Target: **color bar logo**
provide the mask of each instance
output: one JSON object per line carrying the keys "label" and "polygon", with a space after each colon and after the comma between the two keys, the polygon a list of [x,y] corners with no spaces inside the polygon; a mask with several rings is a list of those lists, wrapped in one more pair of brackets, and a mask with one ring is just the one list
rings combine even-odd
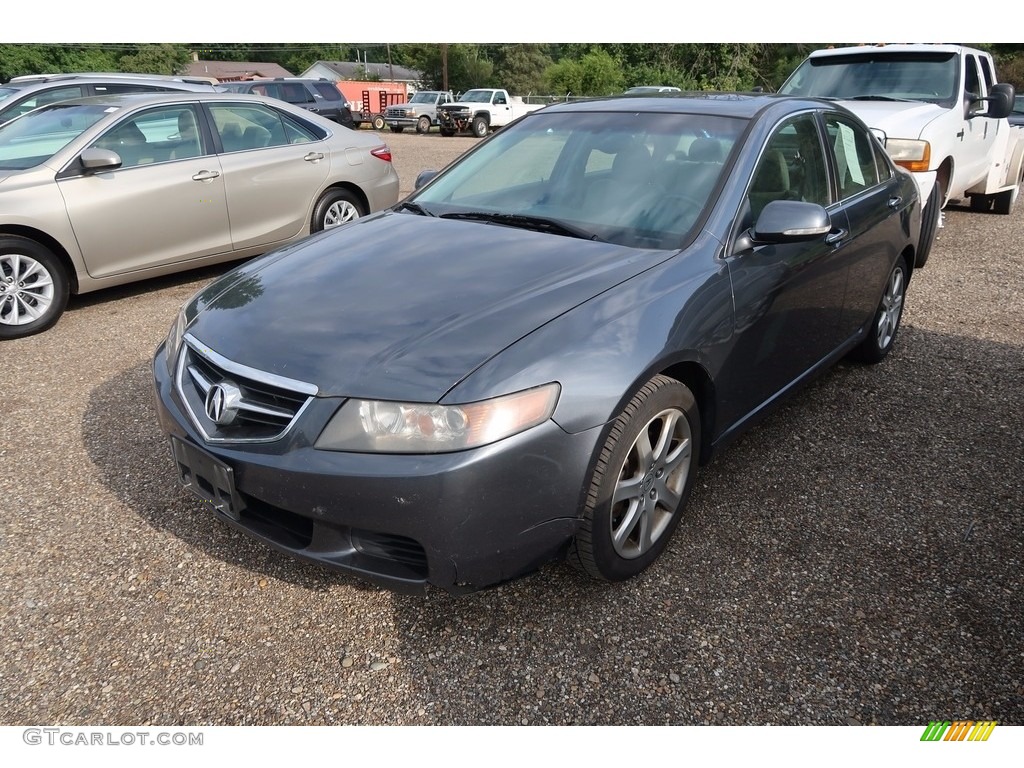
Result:
{"label": "color bar logo", "polygon": [[931,721],[921,737],[920,741],[987,741],[998,721]]}

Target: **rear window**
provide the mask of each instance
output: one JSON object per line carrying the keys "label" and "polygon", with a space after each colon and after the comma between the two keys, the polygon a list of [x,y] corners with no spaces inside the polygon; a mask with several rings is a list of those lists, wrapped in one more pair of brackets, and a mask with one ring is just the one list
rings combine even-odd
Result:
{"label": "rear window", "polygon": [[316,92],[325,99],[333,101],[341,100],[341,95],[336,87],[328,83],[315,83],[313,86]]}

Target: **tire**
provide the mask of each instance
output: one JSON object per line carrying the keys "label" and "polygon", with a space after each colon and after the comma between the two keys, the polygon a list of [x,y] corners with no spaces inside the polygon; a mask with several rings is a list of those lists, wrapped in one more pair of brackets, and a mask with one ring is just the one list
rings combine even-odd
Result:
{"label": "tire", "polygon": [[478,138],[484,138],[489,132],[489,122],[485,116],[478,116],[473,118],[471,126],[473,135]]}
{"label": "tire", "polygon": [[371,117],[371,124],[373,129],[377,131],[382,131],[385,127],[385,119],[383,115],[379,114],[376,114]]}
{"label": "tire", "polygon": [[899,328],[904,304],[907,281],[907,267],[903,259],[898,259],[886,282],[882,297],[866,338],[850,354],[851,358],[863,363],[874,364],[885,358],[893,346]]}
{"label": "tire", "polygon": [[993,209],[996,214],[1005,215],[1010,215],[1015,206],[1018,195],[1018,187],[993,195]]}
{"label": "tire", "polygon": [[938,185],[934,185],[922,214],[922,227],[918,247],[915,258],[915,267],[920,268],[925,266],[936,237],[939,222],[941,215],[942,194]]}
{"label": "tire", "polygon": [[11,339],[29,336],[46,330],[55,324],[65,309],[70,292],[68,275],[64,266],[51,251],[35,241],[15,236],[2,236],[0,240],[0,339]]}
{"label": "tire", "polygon": [[364,205],[352,191],[340,188],[334,188],[326,191],[316,204],[311,222],[311,233],[326,230],[350,222],[367,214]]}
{"label": "tire", "polygon": [[694,481],[700,444],[700,418],[695,399],[689,389],[679,381],[658,374],[641,387],[612,424],[593,469],[580,529],[570,546],[567,558],[570,564],[595,580],[620,581],[636,576],[647,568],[661,555],[680,520]]}
{"label": "tire", "polygon": [[431,120],[429,116],[424,115],[419,118],[415,127],[417,133],[423,134],[428,133],[431,127]]}
{"label": "tire", "polygon": [[390,126],[390,130],[395,133],[402,133],[404,129],[404,126]]}

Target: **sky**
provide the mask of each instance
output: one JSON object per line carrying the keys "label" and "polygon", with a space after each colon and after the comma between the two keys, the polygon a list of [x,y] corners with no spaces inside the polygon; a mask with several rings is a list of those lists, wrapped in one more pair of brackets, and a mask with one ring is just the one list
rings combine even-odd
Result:
{"label": "sky", "polygon": [[[553,3],[549,0],[518,0],[504,5],[484,5],[458,0],[394,0],[343,4],[324,9],[320,17],[306,5],[289,16],[286,5],[263,8],[253,3],[183,4],[165,18],[159,13],[164,6],[117,0],[105,0],[99,4],[54,0],[46,4],[46,17],[41,21],[37,6],[24,2],[5,10],[0,42],[12,43],[95,42],[198,42],[197,33],[206,42],[365,42],[380,40],[385,29],[391,38],[380,42],[546,42],[823,42],[1019,42],[1016,24],[996,23],[992,20],[1017,18],[1017,1],[987,0],[985,14],[943,13],[940,5],[859,0],[844,11],[835,4],[800,0],[772,0],[769,20],[746,15],[738,3],[708,2],[706,8],[694,7],[695,3],[633,6],[644,11],[630,15],[628,4],[574,4],[587,10],[580,18],[569,3]],[[877,39],[884,30],[887,39]]]}

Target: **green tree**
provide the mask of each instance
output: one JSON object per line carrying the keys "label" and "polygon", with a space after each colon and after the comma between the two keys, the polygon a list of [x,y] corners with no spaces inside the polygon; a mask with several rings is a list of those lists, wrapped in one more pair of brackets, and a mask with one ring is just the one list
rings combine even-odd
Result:
{"label": "green tree", "polygon": [[596,47],[578,59],[564,59],[550,66],[545,72],[545,83],[552,93],[561,96],[570,94],[574,96],[602,96],[622,91],[624,78],[620,61],[612,56],[608,51]]}
{"label": "green tree", "polygon": [[189,47],[183,44],[169,44],[163,43],[139,45],[134,52],[121,56],[118,63],[119,71],[155,74],[170,75],[179,74],[185,71],[191,56]]}

